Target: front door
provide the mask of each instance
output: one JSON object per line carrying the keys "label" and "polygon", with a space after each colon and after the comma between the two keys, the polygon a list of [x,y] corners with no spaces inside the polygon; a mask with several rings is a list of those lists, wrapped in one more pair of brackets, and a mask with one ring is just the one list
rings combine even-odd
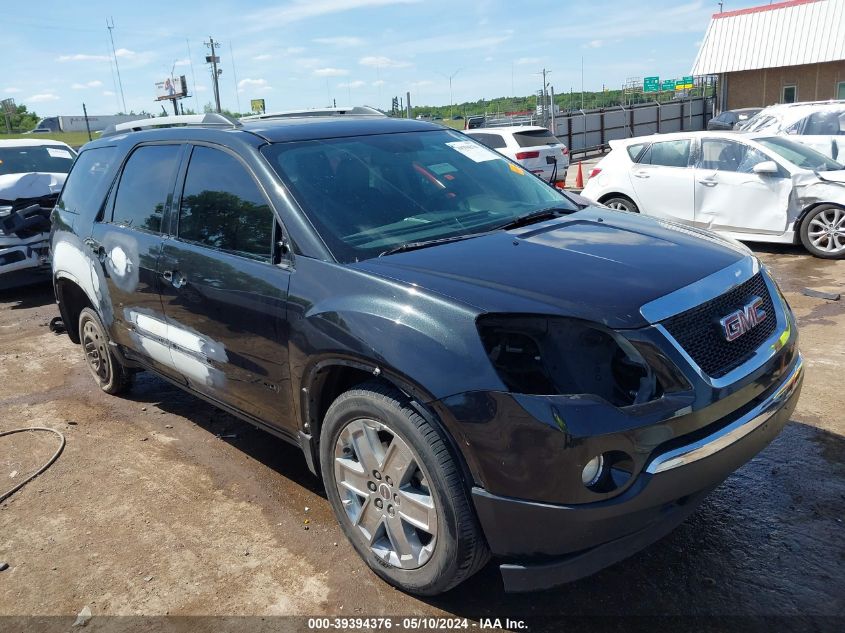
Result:
{"label": "front door", "polygon": [[772,159],[761,151],[742,142],[721,138],[704,138],[701,143],[701,150],[695,170],[695,222],[697,226],[734,233],[766,234],[779,235],[787,229],[787,212],[792,180],[785,171],[778,174],[757,174],[752,171],[755,165]]}
{"label": "front door", "polygon": [[102,220],[95,223],[91,235],[85,241],[99,262],[96,286],[104,284],[106,292],[99,288],[102,315],[113,341],[151,365],[155,369],[172,377],[178,377],[172,366],[161,301],[158,265],[164,239],[162,221],[171,202],[183,146],[178,144],[140,146],[134,150],[125,164],[114,194],[110,198]]}
{"label": "front door", "polygon": [[247,166],[232,154],[217,148],[196,145],[191,152],[171,230],[174,236],[164,242],[159,270],[163,301],[174,363],[194,389],[269,423],[292,430],[286,307],[290,272],[285,262],[274,262],[274,245],[278,240],[279,227],[265,195]]}
{"label": "front door", "polygon": [[694,216],[693,180],[694,176],[690,160],[692,139],[676,139],[653,143],[645,150],[630,170],[630,179],[638,200],[641,212],[647,215],[666,218],[692,224]]}

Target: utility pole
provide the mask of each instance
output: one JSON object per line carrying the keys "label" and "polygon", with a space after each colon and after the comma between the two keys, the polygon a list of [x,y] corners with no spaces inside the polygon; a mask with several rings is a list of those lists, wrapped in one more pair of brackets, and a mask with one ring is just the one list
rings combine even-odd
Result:
{"label": "utility pole", "polygon": [[447,75],[443,73],[437,73],[447,78],[449,82],[450,96],[450,121],[453,115],[453,99],[452,82],[454,77],[459,73],[462,68],[455,70],[451,75]]}
{"label": "utility pole", "polygon": [[124,94],[115,47],[113,37],[114,22],[112,17],[110,23],[108,18],[106,22],[109,33],[116,71],[123,108],[123,113],[126,115],[127,111]]}
{"label": "utility pole", "polygon": [[581,109],[584,110],[584,59],[582,55],[581,60]]}
{"label": "utility pole", "polygon": [[221,59],[215,53],[215,47],[219,45],[214,42],[213,38],[210,35],[209,41],[204,44],[211,49],[211,55],[206,56],[206,62],[212,64],[212,80],[215,102],[216,112],[220,114],[221,110],[219,88],[218,79],[220,74],[222,74],[222,69],[218,69],[217,65]]}
{"label": "utility pole", "polygon": [[87,111],[86,105],[83,101],[82,107],[83,105],[83,110],[86,127],[88,138],[91,142],[92,138]]}

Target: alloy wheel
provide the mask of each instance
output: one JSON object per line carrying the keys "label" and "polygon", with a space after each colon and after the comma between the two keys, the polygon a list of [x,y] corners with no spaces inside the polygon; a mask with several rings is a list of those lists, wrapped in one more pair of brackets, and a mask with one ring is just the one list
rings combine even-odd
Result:
{"label": "alloy wheel", "polygon": [[845,250],[845,211],[838,208],[830,208],[816,214],[810,222],[808,228],[808,236],[812,245],[821,251],[829,253],[838,253]]}
{"label": "alloy wheel", "polygon": [[110,378],[110,368],[107,344],[106,340],[101,334],[95,324],[91,321],[86,321],[83,327],[82,336],[82,342],[86,357],[89,367],[95,376],[104,384],[108,383]]}
{"label": "alloy wheel", "polygon": [[373,553],[382,560],[396,567],[409,570],[421,567],[430,559],[436,545],[438,520],[437,509],[427,476],[417,455],[403,439],[380,421],[359,418],[348,423],[339,434],[335,444],[334,459],[335,482],[346,514],[353,526],[357,527]]}

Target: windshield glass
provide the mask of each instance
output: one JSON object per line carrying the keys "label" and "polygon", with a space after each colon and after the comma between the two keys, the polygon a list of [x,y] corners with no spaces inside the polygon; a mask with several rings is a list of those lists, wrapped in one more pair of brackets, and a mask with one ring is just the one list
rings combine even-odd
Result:
{"label": "windshield glass", "polygon": [[0,175],[17,174],[35,172],[60,173],[68,173],[73,163],[75,155],[69,148],[57,145],[55,146],[32,146],[0,147]]}
{"label": "windshield glass", "polygon": [[528,172],[482,145],[457,132],[436,130],[428,132],[414,132],[272,144],[264,147],[262,152],[289,188],[336,258],[345,263],[371,258],[406,243],[448,238],[485,232],[525,214],[551,207],[569,211],[579,210],[566,197]]}
{"label": "windshield glass", "polygon": [[759,143],[788,161],[801,168],[819,171],[832,171],[845,169],[842,165],[809,147],[797,142],[780,137],[754,139]]}

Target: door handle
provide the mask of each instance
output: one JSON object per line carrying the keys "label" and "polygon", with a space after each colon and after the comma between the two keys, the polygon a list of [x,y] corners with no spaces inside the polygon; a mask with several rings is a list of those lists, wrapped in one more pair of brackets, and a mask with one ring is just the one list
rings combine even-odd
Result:
{"label": "door handle", "polygon": [[174,271],[169,270],[163,271],[162,276],[165,280],[171,284],[174,288],[178,289],[185,286],[187,283],[187,279],[184,274],[183,274],[177,270]]}
{"label": "door handle", "polygon": [[649,172],[644,171],[640,171],[638,172],[634,172],[633,176],[640,178],[649,178],[650,176]]}
{"label": "door handle", "polygon": [[96,253],[99,251],[100,246],[99,242],[89,237],[84,240],[84,244],[92,251]]}
{"label": "door handle", "polygon": [[699,180],[698,182],[703,185],[708,187],[712,187],[717,186],[718,182],[714,180]]}

